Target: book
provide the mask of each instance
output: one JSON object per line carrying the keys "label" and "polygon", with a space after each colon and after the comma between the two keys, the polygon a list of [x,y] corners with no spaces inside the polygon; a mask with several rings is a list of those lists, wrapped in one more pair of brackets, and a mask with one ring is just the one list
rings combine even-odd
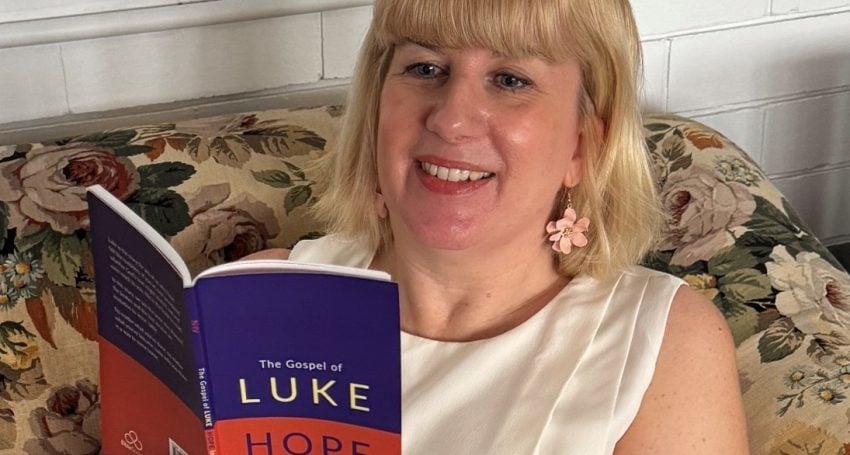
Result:
{"label": "book", "polygon": [[401,453],[401,367],[398,289],[386,273],[345,267],[272,260],[242,261],[213,267],[194,276],[168,242],[130,208],[97,185],[88,189],[98,314],[102,416],[102,452],[108,454],[304,455],[309,454],[388,455]]}

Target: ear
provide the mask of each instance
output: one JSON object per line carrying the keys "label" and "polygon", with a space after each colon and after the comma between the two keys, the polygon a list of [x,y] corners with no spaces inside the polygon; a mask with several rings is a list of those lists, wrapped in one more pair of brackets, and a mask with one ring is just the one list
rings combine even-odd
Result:
{"label": "ear", "polygon": [[583,178],[586,168],[586,160],[588,159],[589,149],[597,147],[603,140],[605,132],[605,126],[603,121],[599,117],[593,116],[582,121],[582,128],[579,133],[575,151],[572,158],[570,167],[564,179],[564,186],[567,188],[572,188],[578,185]]}

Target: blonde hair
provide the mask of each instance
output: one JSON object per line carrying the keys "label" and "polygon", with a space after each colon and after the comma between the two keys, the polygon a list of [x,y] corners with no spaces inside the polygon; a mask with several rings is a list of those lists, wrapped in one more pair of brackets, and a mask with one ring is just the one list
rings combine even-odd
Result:
{"label": "blonde hair", "polygon": [[[660,220],[660,210],[646,152],[637,98],[637,81],[640,74],[640,42],[628,0],[375,0],[372,24],[363,43],[354,76],[338,147],[319,164],[323,193],[316,207],[318,217],[327,223],[329,232],[368,237],[372,248],[385,248],[392,240],[389,223],[377,216],[374,200],[377,186],[376,141],[379,102],[384,80],[396,45],[407,40],[430,46],[449,48],[484,47],[504,55],[518,57],[536,56],[556,63],[574,59],[581,66],[583,83],[580,103],[582,136],[586,156],[582,182],[570,191],[577,212],[591,221],[588,245],[558,259],[558,271],[568,277],[583,273],[602,278],[637,263],[653,243]],[[568,199],[564,190],[556,202],[553,217],[563,213]],[[600,134],[597,118],[602,121],[604,131]],[[541,239],[546,232],[541,225]]]}

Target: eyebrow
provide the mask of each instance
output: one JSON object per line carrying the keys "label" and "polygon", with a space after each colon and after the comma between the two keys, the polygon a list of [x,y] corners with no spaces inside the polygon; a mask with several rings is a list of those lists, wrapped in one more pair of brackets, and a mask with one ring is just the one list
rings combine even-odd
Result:
{"label": "eyebrow", "polygon": [[410,39],[404,39],[397,45],[398,47],[406,45],[413,45],[421,47],[435,52],[439,52],[442,48],[423,43]]}
{"label": "eyebrow", "polygon": [[[396,46],[399,47],[406,45],[413,45],[418,46],[433,52],[440,53],[444,53],[446,48],[427,44],[419,42],[409,38],[405,38]],[[490,49],[491,53],[494,57],[505,58],[515,58],[510,56],[502,54],[494,50]]]}

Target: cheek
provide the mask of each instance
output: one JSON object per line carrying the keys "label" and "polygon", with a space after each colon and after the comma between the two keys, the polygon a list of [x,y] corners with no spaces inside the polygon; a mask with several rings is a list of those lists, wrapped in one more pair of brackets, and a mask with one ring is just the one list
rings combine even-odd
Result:
{"label": "cheek", "polygon": [[544,115],[528,116],[522,121],[500,127],[505,150],[510,150],[514,160],[528,161],[540,176],[555,179],[560,179],[571,165],[573,157],[577,150],[578,140],[578,124],[571,118],[559,117],[555,114],[545,113]]}
{"label": "cheek", "polygon": [[388,84],[382,92],[379,108],[377,135],[377,146],[380,154],[381,149],[393,149],[400,143],[406,140],[405,136],[409,136],[416,130],[415,125],[418,113],[416,111],[417,103],[409,96],[404,96],[398,88]]}
{"label": "cheek", "polygon": [[379,172],[383,170],[388,153],[388,151],[397,148],[394,143],[397,135],[392,133],[398,129],[396,113],[398,105],[394,101],[383,94],[380,102],[376,138],[376,144],[377,160],[379,168]]}
{"label": "cheek", "polygon": [[376,155],[378,171],[378,183],[386,197],[392,198],[397,189],[403,182],[410,163],[409,153],[415,146],[419,129],[416,124],[417,113],[415,109],[417,105],[410,97],[403,96],[399,89],[387,85],[382,92],[380,101],[376,139]]}

